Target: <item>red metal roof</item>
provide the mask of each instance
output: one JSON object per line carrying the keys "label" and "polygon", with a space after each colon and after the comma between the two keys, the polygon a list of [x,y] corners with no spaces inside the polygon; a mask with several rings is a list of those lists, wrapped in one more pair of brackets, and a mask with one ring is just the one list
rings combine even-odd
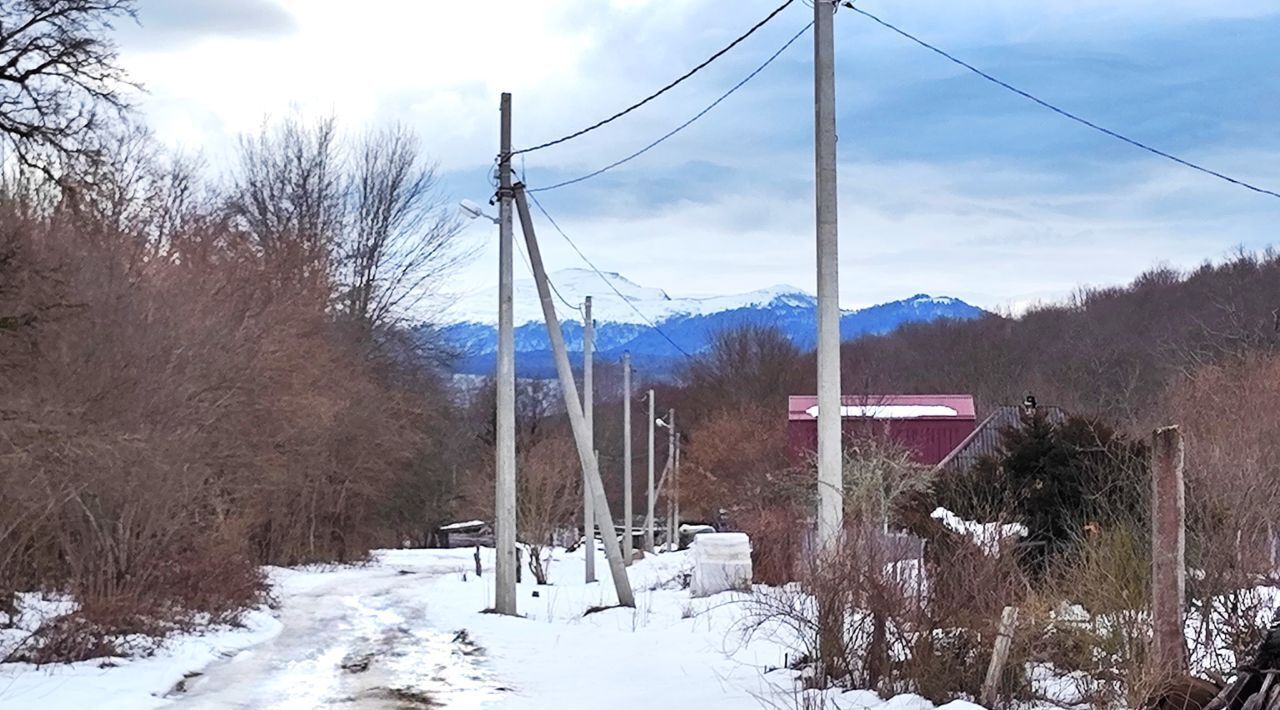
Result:
{"label": "red metal roof", "polygon": [[[941,421],[976,420],[976,414],[972,395],[958,394],[938,394],[918,395],[885,394],[881,395],[842,395],[842,411],[844,419],[911,419]],[[816,421],[817,397],[808,395],[793,395],[788,398],[789,421]]]}

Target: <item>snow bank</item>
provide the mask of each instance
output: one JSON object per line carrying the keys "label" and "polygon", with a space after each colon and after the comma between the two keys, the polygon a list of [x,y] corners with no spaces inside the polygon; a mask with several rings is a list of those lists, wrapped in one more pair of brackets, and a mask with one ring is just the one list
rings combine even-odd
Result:
{"label": "snow bank", "polygon": [[[267,640],[279,633],[282,627],[269,610],[261,608],[243,614],[240,627],[213,627],[202,633],[176,636],[166,640],[151,656],[136,658],[102,658],[76,663],[39,666],[23,663],[0,664],[0,709],[20,709],[41,708],[49,710],[92,708],[96,710],[130,710],[159,707],[170,703],[166,696],[187,674]],[[41,603],[32,613],[46,613],[51,607]]]}
{"label": "snow bank", "polygon": [[931,518],[939,521],[950,530],[969,538],[989,556],[998,556],[1007,540],[1024,537],[1028,534],[1027,528],[1020,524],[981,523],[965,520],[943,507],[939,507],[931,514]]}
{"label": "snow bank", "polygon": [[[349,697],[350,685],[377,674],[377,683],[386,687],[452,686],[458,693],[434,695],[450,707],[475,708],[593,710],[600,708],[678,707],[705,710],[737,710],[808,705],[843,710],[936,710],[927,700],[910,694],[885,700],[868,691],[805,691],[797,684],[798,674],[784,667],[798,645],[786,629],[765,629],[751,636],[743,634],[751,593],[734,591],[693,599],[688,588],[694,567],[690,551],[649,555],[628,568],[637,603],[635,608],[618,608],[603,558],[596,561],[603,580],[584,584],[584,551],[552,551],[551,585],[537,586],[527,574],[518,588],[519,618],[482,613],[493,600],[493,550],[483,549],[483,576],[474,575],[473,550],[389,550],[377,552],[373,563],[358,568],[269,570],[285,627],[265,609],[248,614],[245,627],[174,639],[153,657],[50,667],[0,666],[0,708],[152,708],[176,700],[164,695],[189,672],[204,670],[206,675],[191,680],[187,702],[196,707],[323,707]],[[388,652],[365,673],[344,672],[345,665],[367,642]],[[466,659],[436,643],[438,639],[468,638]],[[943,710],[980,710],[968,702],[951,702]]]}

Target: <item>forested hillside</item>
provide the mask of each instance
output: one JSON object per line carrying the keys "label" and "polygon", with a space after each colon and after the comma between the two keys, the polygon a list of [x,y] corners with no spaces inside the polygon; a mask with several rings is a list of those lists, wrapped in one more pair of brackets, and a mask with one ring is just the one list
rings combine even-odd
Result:
{"label": "forested hillside", "polygon": [[1208,263],[1185,274],[1170,268],[1151,269],[1126,286],[1082,289],[1063,303],[1040,306],[1015,319],[992,315],[972,321],[906,325],[891,334],[846,343],[842,351],[846,388],[910,392],[972,392],[983,406],[1018,402],[1029,391],[1045,402],[1131,424],[1151,424],[1168,389],[1200,367],[1248,352],[1272,352],[1280,342],[1280,255],[1271,250],[1261,253],[1238,253],[1219,263]]}

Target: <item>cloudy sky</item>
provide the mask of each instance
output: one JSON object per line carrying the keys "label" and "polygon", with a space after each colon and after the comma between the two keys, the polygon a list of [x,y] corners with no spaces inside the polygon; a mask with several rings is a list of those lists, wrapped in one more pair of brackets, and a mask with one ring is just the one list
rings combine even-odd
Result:
{"label": "cloudy sky", "polygon": [[[999,89],[852,12],[836,16],[842,304],[854,307],[926,292],[960,297],[986,308],[1008,308],[1062,297],[1078,286],[1120,283],[1155,265],[1188,266],[1273,242],[1280,200],[1249,192],[1136,150]],[[225,165],[238,133],[257,130],[266,116],[333,114],[351,131],[398,120],[416,128],[440,165],[450,196],[484,202],[492,192],[487,175],[497,147],[499,92],[513,92],[516,146],[542,142],[597,121],[680,75],[770,12],[779,0],[142,0],[140,26],[120,28],[124,63],[149,90],[143,106],[162,141],[203,152],[214,166]],[[1234,176],[1280,191],[1280,52],[1280,6],[1273,1],[1147,0],[861,0],[860,6],[1022,88],[1123,133]],[[540,194],[543,204],[599,267],[680,295],[740,292],[783,282],[813,290],[812,38],[807,33],[766,70],[688,129],[642,157],[595,180]],[[529,155],[523,165],[529,186],[548,185],[595,169],[633,152],[688,119],[758,66],[811,19],[811,9],[797,0],[774,21],[694,79],[625,119],[573,142]],[[493,227],[477,221],[466,233],[482,249],[459,282],[482,288],[497,280]],[[539,234],[551,269],[582,264],[546,225]]]}

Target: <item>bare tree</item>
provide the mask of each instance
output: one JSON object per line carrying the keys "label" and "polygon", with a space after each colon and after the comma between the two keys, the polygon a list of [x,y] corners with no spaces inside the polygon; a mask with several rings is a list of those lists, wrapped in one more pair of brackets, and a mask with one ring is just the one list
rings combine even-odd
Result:
{"label": "bare tree", "polygon": [[725,328],[714,333],[708,348],[687,364],[682,374],[688,389],[695,394],[691,414],[698,415],[726,404],[742,405],[763,402],[784,404],[786,396],[800,390],[804,385],[802,362],[803,353],[777,325],[743,324]]}
{"label": "bare tree", "polygon": [[564,437],[544,439],[524,455],[521,470],[518,518],[518,531],[520,540],[528,549],[528,565],[538,584],[547,584],[551,557],[550,553],[556,533],[571,525],[580,498],[575,493],[579,479],[579,469],[574,465],[572,442]]}
{"label": "bare tree", "polygon": [[433,282],[452,269],[468,254],[457,247],[460,223],[441,192],[436,167],[423,159],[418,138],[407,128],[399,125],[367,133],[359,146],[352,170],[350,223],[342,248],[344,290],[343,308],[350,316],[371,327],[386,325],[402,317],[435,289]]}
{"label": "bare tree", "polygon": [[56,179],[55,167],[62,161],[101,154],[101,147],[95,138],[110,114],[122,115],[130,106],[126,91],[133,86],[117,63],[117,48],[109,36],[113,20],[134,15],[134,0],[13,0],[0,4],[0,138],[20,163]]}
{"label": "bare tree", "polygon": [[335,120],[329,117],[307,126],[294,116],[274,126],[265,125],[257,136],[241,137],[239,164],[233,175],[229,203],[231,213],[258,248],[267,253],[277,253],[300,249],[305,257],[326,260],[343,229],[345,205],[345,179]]}
{"label": "bare tree", "polygon": [[424,159],[419,141],[409,129],[399,126],[369,132],[350,150],[339,137],[335,120],[330,118],[308,125],[293,116],[273,126],[266,124],[257,136],[241,138],[239,164],[233,176],[229,199],[230,214],[263,253],[290,254],[328,280],[336,308],[369,331],[398,323],[435,290],[437,281],[469,255],[459,242],[460,223],[440,190],[436,167]]}

